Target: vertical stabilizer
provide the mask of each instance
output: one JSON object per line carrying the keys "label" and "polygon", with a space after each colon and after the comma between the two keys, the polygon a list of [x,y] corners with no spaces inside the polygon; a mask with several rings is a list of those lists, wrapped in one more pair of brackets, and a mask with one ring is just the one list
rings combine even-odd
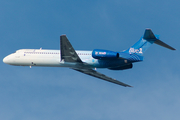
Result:
{"label": "vertical stabilizer", "polygon": [[151,29],[146,29],[144,34],[143,39],[150,40],[155,39],[153,40],[157,39],[153,33]]}
{"label": "vertical stabilizer", "polygon": [[145,31],[144,35],[142,36],[138,42],[137,42],[127,50],[124,52],[131,54],[135,54],[140,55],[142,56],[145,51],[154,43],[167,48],[172,50],[176,50],[174,48],[168,45],[160,40],[159,41],[159,37],[158,35],[154,35],[151,29],[147,28]]}

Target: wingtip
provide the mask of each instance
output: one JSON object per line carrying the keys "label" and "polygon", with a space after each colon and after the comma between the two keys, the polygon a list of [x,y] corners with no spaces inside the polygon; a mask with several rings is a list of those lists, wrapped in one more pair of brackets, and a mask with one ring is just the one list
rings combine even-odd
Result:
{"label": "wingtip", "polygon": [[133,86],[128,85],[124,87],[129,87],[133,88]]}
{"label": "wingtip", "polygon": [[174,48],[172,48],[172,50],[177,50]]}
{"label": "wingtip", "polygon": [[125,87],[132,87],[132,88],[134,87],[127,84],[123,85]]}
{"label": "wingtip", "polygon": [[66,36],[66,34],[62,34],[64,35],[60,35],[62,36]]}

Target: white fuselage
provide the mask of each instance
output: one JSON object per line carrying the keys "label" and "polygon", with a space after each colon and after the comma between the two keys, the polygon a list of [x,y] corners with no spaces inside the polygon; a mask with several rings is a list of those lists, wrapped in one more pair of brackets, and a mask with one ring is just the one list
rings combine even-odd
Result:
{"label": "white fuselage", "polygon": [[[7,56],[3,59],[3,62],[11,65],[24,66],[40,66],[57,67],[72,67],[76,64],[72,63],[68,63],[61,60],[60,50],[55,50],[37,49],[21,49],[19,50],[18,50],[14,53],[11,54]],[[92,55],[92,51],[76,51],[76,52],[82,61],[86,63],[92,67],[94,66],[95,68],[98,63],[98,60],[93,58]]]}

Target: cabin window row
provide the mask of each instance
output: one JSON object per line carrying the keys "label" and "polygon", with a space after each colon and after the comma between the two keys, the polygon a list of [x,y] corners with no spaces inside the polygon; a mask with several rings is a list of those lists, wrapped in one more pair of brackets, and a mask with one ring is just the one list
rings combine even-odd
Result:
{"label": "cabin window row", "polygon": [[[57,53],[45,52],[23,52],[26,54],[59,54],[61,53]],[[92,55],[89,53],[78,53],[78,55]]]}
{"label": "cabin window row", "polygon": [[26,54],[58,54],[60,53],[56,53],[46,52],[23,52]]}
{"label": "cabin window row", "polygon": [[89,54],[85,53],[78,53],[78,55],[92,55],[88,53]]}

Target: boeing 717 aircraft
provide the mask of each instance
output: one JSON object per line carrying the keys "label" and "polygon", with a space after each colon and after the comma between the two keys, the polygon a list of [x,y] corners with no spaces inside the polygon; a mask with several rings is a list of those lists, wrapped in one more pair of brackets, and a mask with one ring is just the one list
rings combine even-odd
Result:
{"label": "boeing 717 aircraft", "polygon": [[128,49],[124,51],[120,52],[111,51],[107,50],[99,49],[95,49],[92,51],[86,51],[76,50],[76,52],[67,38],[66,35],[61,35],[60,38],[60,50],[35,49],[21,49],[7,56],[3,59],[3,62],[10,65],[21,66],[35,66],[56,67],[67,67],[85,74],[92,76],[120,85],[127,87],[132,87],[129,85],[112,78],[100,73],[96,71],[96,68],[107,68],[110,70],[123,70],[130,69],[133,67],[133,63],[143,61],[143,55],[148,48],[154,43],[172,50],[176,50],[174,48],[168,45],[160,40],[158,35],[154,35],[151,29],[146,29],[144,35],[140,38],[141,39]]}

